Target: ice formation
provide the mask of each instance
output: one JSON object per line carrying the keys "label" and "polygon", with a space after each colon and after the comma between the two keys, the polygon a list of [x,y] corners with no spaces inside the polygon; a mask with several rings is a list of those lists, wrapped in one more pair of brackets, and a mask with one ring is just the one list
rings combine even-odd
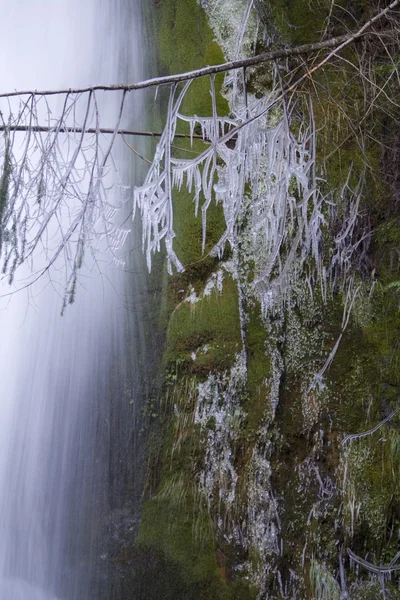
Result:
{"label": "ice formation", "polygon": [[[198,384],[194,422],[201,428],[205,456],[197,479],[221,536],[258,558],[236,566],[263,591],[269,571],[274,573],[283,597],[296,597],[297,576],[293,571],[284,583],[274,560],[283,550],[278,505],[272,490],[270,462],[273,444],[267,436],[277,408],[284,365],[280,349],[286,309],[294,306],[303,293],[313,304],[315,294],[325,303],[334,288],[343,292],[344,306],[341,332],[327,355],[322,333],[316,330],[310,334],[319,359],[306,375],[307,385],[299,390],[299,401],[303,406],[304,429],[309,433],[318,420],[325,391],[324,375],[331,365],[348,324],[360,288],[350,271],[367,235],[359,231],[359,207],[361,188],[351,189],[349,179],[340,191],[327,193],[325,183],[317,174],[316,137],[312,101],[301,101],[301,111],[297,99],[283,95],[279,72],[286,64],[269,66],[271,89],[255,96],[246,90],[246,79],[252,72],[235,71],[226,76],[223,91],[229,102],[230,116],[217,114],[215,79],[209,77],[211,117],[182,114],[181,105],[190,83],[171,89],[166,128],[159,142],[154,160],[143,185],[135,189],[134,202],[143,219],[143,243],[150,269],[153,253],[165,245],[169,271],[185,269],[174,243],[175,236],[172,200],[172,188],[185,186],[193,199],[194,209],[202,217],[202,246],[204,252],[207,233],[207,212],[212,202],[220,203],[223,211],[226,229],[210,253],[221,258],[226,244],[232,248],[232,257],[227,266],[238,285],[242,334],[244,342],[246,317],[242,305],[243,298],[259,301],[267,333],[266,352],[270,360],[270,376],[264,381],[267,392],[264,417],[256,433],[257,441],[246,469],[239,474],[234,460],[239,430],[247,417],[241,406],[241,396],[246,385],[247,359],[244,348],[237,356],[233,368],[223,373],[210,373],[205,382]],[[260,31],[252,0],[200,0],[208,14],[217,39],[228,59],[251,55]],[[330,500],[337,491],[331,478],[321,474],[313,456],[303,461],[296,470],[300,495],[307,496],[307,486],[312,485],[317,495],[308,520],[326,516]],[[172,147],[175,131],[183,124],[192,136],[200,130],[205,148],[192,159],[176,158]],[[303,341],[300,325],[292,336],[285,360],[298,361]],[[325,433],[319,429],[313,436],[313,450],[317,455]],[[203,296],[218,285],[220,270],[207,283]],[[196,302],[201,298],[191,289],[185,301]],[[335,233],[328,229],[333,220],[336,224]],[[243,498],[239,490],[244,484],[247,488]],[[293,322],[285,325],[297,329]]]}

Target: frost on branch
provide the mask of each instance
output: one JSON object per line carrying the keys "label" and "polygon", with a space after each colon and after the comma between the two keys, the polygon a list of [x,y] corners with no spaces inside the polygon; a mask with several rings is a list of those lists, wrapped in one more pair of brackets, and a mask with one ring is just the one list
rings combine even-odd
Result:
{"label": "frost on branch", "polygon": [[[173,197],[173,185],[179,189],[184,185],[193,198],[195,214],[201,213],[203,234],[202,245],[204,252],[207,229],[207,211],[212,201],[222,204],[226,227],[220,239],[211,251],[211,255],[221,256],[226,243],[235,246],[238,216],[247,211],[252,228],[251,252],[255,265],[255,285],[265,307],[270,303],[269,298],[286,291],[290,277],[312,255],[315,265],[320,268],[320,252],[321,230],[324,220],[322,211],[323,199],[317,191],[315,172],[315,134],[311,118],[307,124],[300,123],[295,136],[289,125],[290,105],[283,112],[275,91],[259,100],[251,96],[229,118],[217,115],[214,82],[211,78],[210,90],[212,109],[212,117],[185,116],[179,111],[188,83],[178,95],[176,88],[171,90],[167,126],[158,145],[154,160],[143,185],[135,189],[135,206],[140,209],[143,222],[143,238],[149,269],[152,255],[165,242],[170,272],[174,266],[179,272],[184,268],[174,250]],[[206,145],[205,149],[192,159],[176,158],[173,154],[172,144],[177,125],[183,122],[188,126],[191,134],[200,129]],[[246,197],[251,193],[250,204]]]}
{"label": "frost on branch", "polygon": [[[116,252],[124,243],[129,231],[115,225],[115,213],[125,203],[126,189],[121,183],[112,155],[112,150],[121,118],[125,93],[119,105],[114,133],[106,137],[100,132],[101,100],[94,92],[77,94],[66,94],[55,100],[33,94],[27,99],[3,100],[0,109],[0,123],[3,133],[0,143],[0,266],[2,277],[17,289],[28,286],[51,270],[51,277],[60,287],[65,302],[73,302],[78,273],[84,261],[85,252],[100,248],[109,251],[115,261],[119,262]],[[20,270],[23,264],[27,264],[29,269]]]}

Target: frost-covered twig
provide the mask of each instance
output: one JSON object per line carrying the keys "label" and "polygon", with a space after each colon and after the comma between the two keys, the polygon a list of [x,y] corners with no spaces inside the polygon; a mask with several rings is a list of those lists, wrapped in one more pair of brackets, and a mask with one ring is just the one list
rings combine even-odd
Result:
{"label": "frost-covered twig", "polygon": [[348,288],[345,300],[345,304],[343,312],[341,331],[335,343],[323,366],[314,377],[309,389],[309,391],[318,385],[321,385],[325,373],[329,368],[333,361],[345,331],[348,325],[355,299],[361,287],[361,284],[357,287],[353,294],[351,294],[353,282],[351,281]]}
{"label": "frost-covered twig", "polygon": [[360,439],[367,436],[374,434],[381,426],[388,422],[400,411],[400,406],[389,415],[379,423],[373,428],[369,430],[355,434],[349,434],[344,437],[341,443],[343,445],[350,441],[354,439]]}
{"label": "frost-covered twig", "polygon": [[[25,288],[47,273],[51,267],[60,270],[60,276],[56,276],[57,284],[65,289],[65,302],[72,302],[75,294],[77,275],[83,263],[85,251],[100,247],[104,239],[113,259],[118,260],[115,253],[123,244],[129,232],[127,228],[115,226],[114,217],[117,210],[125,201],[126,190],[119,180],[112,157],[112,152],[123,110],[123,97],[116,118],[116,124],[105,143],[100,131],[100,110],[95,91],[85,95],[67,94],[59,110],[58,105],[32,95],[28,100],[7,105],[10,113],[7,123],[3,122],[4,135],[0,143],[0,155],[3,163],[0,168],[0,270],[10,284],[15,280],[15,284],[10,293]],[[32,268],[24,271],[24,279],[16,282],[15,275],[28,260]],[[114,170],[114,181],[110,182],[109,171]],[[48,121],[45,127],[39,125],[40,119]],[[56,118],[51,117],[58,112],[60,116]],[[75,126],[80,120],[80,127]]]}
{"label": "frost-covered twig", "polygon": [[400,570],[400,565],[395,565],[391,563],[388,565],[375,565],[364,559],[358,556],[354,553],[347,547],[347,552],[351,560],[363,567],[370,572],[379,575],[390,575],[394,571]]}

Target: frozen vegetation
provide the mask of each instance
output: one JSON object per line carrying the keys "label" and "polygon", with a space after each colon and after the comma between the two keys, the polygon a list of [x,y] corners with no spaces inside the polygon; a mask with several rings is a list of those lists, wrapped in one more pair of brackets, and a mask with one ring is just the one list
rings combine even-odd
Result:
{"label": "frozen vegetation", "polygon": [[[196,393],[189,424],[198,437],[198,458],[192,457],[197,486],[212,521],[218,548],[231,548],[230,569],[256,590],[258,599],[347,598],[399,597],[389,579],[396,572],[398,524],[388,515],[398,496],[377,481],[396,481],[396,438],[384,428],[394,421],[398,410],[388,399],[382,415],[373,375],[366,376],[372,363],[365,345],[381,345],[379,310],[386,297],[371,268],[371,226],[368,214],[368,181],[365,150],[361,154],[364,165],[357,164],[360,143],[353,141],[352,159],[330,163],[318,148],[331,149],[322,122],[328,119],[317,93],[283,95],[283,80],[293,66],[286,59],[258,68],[240,69],[225,76],[221,92],[229,103],[229,114],[217,113],[217,99],[220,91],[215,78],[209,77],[210,116],[189,114],[183,107],[192,82],[170,90],[167,125],[144,184],[135,190],[135,205],[143,218],[143,243],[150,269],[154,253],[165,244],[170,273],[180,278],[185,268],[176,227],[172,189],[187,193],[189,206],[201,220],[202,256],[222,259],[211,275],[186,287],[186,295],[173,311],[174,327],[184,315],[183,305],[191,305],[193,336],[180,330],[187,340],[179,359],[194,374]],[[267,49],[279,33],[260,19],[253,0],[201,0],[216,39],[228,60],[252,55],[257,45]],[[229,366],[213,365],[211,358],[218,340],[196,327],[196,319],[225,300],[228,274],[236,286],[241,341]],[[219,238],[207,247],[210,212],[216,202],[225,220]],[[189,131],[195,156],[173,152],[174,132]],[[378,430],[386,450],[380,463],[377,448]],[[347,125],[332,133],[339,147]],[[205,144],[195,146],[193,135],[201,135]],[[391,559],[383,563],[383,547]],[[390,522],[391,535],[383,532]]]}

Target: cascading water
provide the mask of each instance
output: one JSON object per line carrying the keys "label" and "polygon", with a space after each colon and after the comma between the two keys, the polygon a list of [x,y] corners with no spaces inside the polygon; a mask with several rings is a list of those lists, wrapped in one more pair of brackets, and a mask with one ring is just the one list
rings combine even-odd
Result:
{"label": "cascading water", "polygon": [[[125,275],[122,269],[110,268],[111,255],[103,254],[101,269],[94,261],[82,271],[77,290],[77,298],[62,318],[57,271],[26,290],[2,299],[0,318],[1,407],[0,416],[0,596],[1,600],[108,599],[115,597],[108,580],[109,553],[104,547],[104,520],[107,512],[121,510],[136,499],[139,482],[132,483],[132,474],[136,468],[127,457],[135,448],[134,424],[139,412],[135,396],[140,396],[137,350],[144,333],[138,324],[141,320],[141,306],[136,306],[134,316],[127,308],[131,304],[126,291],[134,287],[136,296],[144,293],[145,281]],[[143,42],[140,38],[140,0],[96,1],[0,0],[2,31],[0,39],[1,91],[19,88],[54,88],[139,79],[141,75]],[[126,112],[132,125],[144,121],[140,101],[132,98]],[[120,172],[125,179],[132,170],[130,152],[126,147],[119,157]],[[115,120],[116,104],[111,96],[100,99],[104,115]],[[0,293],[10,291],[4,281]],[[133,271],[141,271],[141,265],[136,265]]]}

